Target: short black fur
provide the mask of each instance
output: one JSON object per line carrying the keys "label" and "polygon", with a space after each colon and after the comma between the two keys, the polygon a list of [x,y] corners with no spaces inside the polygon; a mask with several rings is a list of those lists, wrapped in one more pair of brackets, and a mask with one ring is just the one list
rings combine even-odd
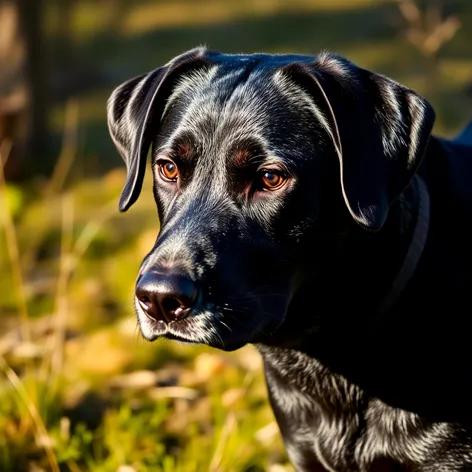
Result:
{"label": "short black fur", "polygon": [[[150,341],[161,336],[233,350],[253,342],[263,355],[270,400],[291,460],[298,471],[472,471],[472,376],[469,325],[471,306],[469,292],[472,281],[472,186],[472,126],[455,141],[430,136],[435,114],[426,100],[392,80],[363,69],[338,56],[324,53],[314,57],[290,55],[225,55],[197,47],[161,68],[125,83],[109,99],[109,130],[129,170],[120,205],[125,212],[139,196],[148,152],[151,146],[154,189],[162,229],[153,248],[143,261],[138,275],[135,305],[143,336]],[[431,207],[427,242],[413,275],[386,314],[379,310],[404,262],[418,218],[419,197],[411,183],[420,177],[427,185]],[[280,175],[284,185],[274,190],[263,189],[261,177]],[[162,166],[169,162],[180,171],[176,180],[163,178]]]}

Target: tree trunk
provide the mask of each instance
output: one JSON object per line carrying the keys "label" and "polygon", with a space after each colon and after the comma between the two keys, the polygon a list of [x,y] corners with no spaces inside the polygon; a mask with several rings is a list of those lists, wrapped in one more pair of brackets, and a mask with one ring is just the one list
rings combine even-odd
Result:
{"label": "tree trunk", "polygon": [[47,96],[46,73],[48,68],[44,37],[44,0],[16,0],[19,17],[19,24],[25,47],[25,83],[27,92],[29,113],[28,128],[25,149],[25,153],[28,163],[28,171],[44,173],[50,171],[51,159],[47,154],[49,139],[47,120]]}

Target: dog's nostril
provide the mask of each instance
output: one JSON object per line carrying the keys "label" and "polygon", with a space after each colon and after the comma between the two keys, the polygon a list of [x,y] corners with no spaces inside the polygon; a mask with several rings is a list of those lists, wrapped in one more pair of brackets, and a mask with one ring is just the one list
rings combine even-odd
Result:
{"label": "dog's nostril", "polygon": [[146,306],[151,304],[151,301],[149,297],[145,295],[142,295],[137,297],[140,302]]}
{"label": "dog's nostril", "polygon": [[162,309],[165,311],[171,312],[175,312],[181,305],[180,301],[174,298],[170,297],[165,297],[161,302]]}
{"label": "dog's nostril", "polygon": [[136,296],[142,308],[146,313],[150,317],[157,320],[169,322],[181,319],[188,315],[191,311],[198,298],[199,292],[197,285],[191,279],[179,274],[163,274],[155,272],[150,272],[143,275],[138,282],[136,289]]}

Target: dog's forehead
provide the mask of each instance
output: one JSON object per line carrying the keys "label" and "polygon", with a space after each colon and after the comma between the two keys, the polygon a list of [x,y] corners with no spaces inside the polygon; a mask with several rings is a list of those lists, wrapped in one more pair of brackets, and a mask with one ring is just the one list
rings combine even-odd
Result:
{"label": "dog's forehead", "polygon": [[267,147],[271,148],[269,136],[276,135],[282,130],[289,137],[291,125],[293,129],[298,128],[295,122],[302,122],[310,113],[308,105],[313,102],[304,91],[297,89],[295,84],[282,73],[283,67],[296,62],[307,62],[313,59],[303,56],[281,55],[218,55],[217,61],[210,58],[208,66],[183,75],[177,81],[166,103],[165,113],[179,109],[180,121],[165,144],[169,145],[183,134],[196,136],[198,140],[217,142],[219,146],[229,145],[236,140],[256,139]]}
{"label": "dog's forehead", "polygon": [[307,63],[313,59],[307,56],[254,54],[248,55],[214,54],[208,53],[208,66],[185,75],[181,77],[169,98],[168,103],[183,96],[190,98],[209,98],[221,102],[226,101],[229,95],[235,94],[248,99],[254,98],[250,94],[256,90],[260,95],[271,91],[272,79],[282,67],[295,63]]}
{"label": "dog's forehead", "polygon": [[260,100],[264,95],[265,99],[273,91],[272,77],[276,71],[275,67],[261,66],[260,62],[243,57],[225,64],[211,64],[206,68],[198,69],[179,78],[167,102],[166,110],[178,101],[184,102],[188,106],[194,106],[191,110],[195,115],[206,113],[228,111],[235,113],[247,107],[254,108],[267,104],[267,100]]}

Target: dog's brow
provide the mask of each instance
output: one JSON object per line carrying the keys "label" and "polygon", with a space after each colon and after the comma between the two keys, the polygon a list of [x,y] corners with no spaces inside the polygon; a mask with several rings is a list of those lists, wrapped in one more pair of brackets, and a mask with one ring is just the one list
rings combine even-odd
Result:
{"label": "dog's brow", "polygon": [[155,150],[155,157],[157,158],[162,157],[160,158],[170,157],[177,158],[181,160],[185,160],[192,159],[195,155],[197,147],[198,147],[193,139],[194,138],[184,138],[180,137],[172,142],[167,142],[163,145]]}
{"label": "dog's brow", "polygon": [[194,150],[194,146],[191,143],[187,142],[180,142],[175,146],[175,150],[174,151],[180,158],[184,159],[189,157],[193,154]]}
{"label": "dog's brow", "polygon": [[247,149],[240,149],[233,152],[232,157],[233,163],[238,167],[243,167],[247,164],[251,157],[251,152]]}
{"label": "dog's brow", "polygon": [[276,155],[267,154],[265,151],[257,152],[251,152],[251,150],[245,149],[234,151],[230,157],[232,165],[237,168],[242,169],[249,167],[253,167],[258,166],[258,167],[273,166],[282,167],[288,171],[286,163],[287,164],[285,160]]}
{"label": "dog's brow", "polygon": [[258,161],[259,165],[264,166],[276,166],[284,168],[287,172],[292,173],[290,170],[286,160],[276,155],[266,155],[259,163]]}
{"label": "dog's brow", "polygon": [[260,161],[267,157],[263,144],[254,139],[244,139],[244,140],[234,142],[228,151],[228,156],[231,163],[238,168],[243,168]]}

